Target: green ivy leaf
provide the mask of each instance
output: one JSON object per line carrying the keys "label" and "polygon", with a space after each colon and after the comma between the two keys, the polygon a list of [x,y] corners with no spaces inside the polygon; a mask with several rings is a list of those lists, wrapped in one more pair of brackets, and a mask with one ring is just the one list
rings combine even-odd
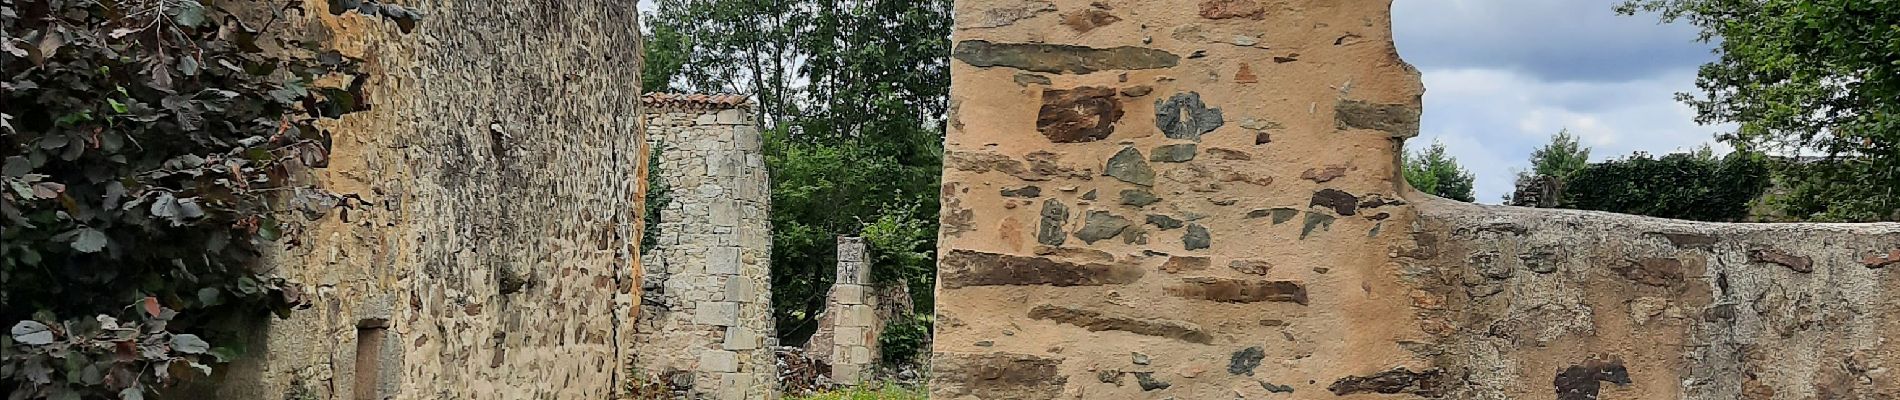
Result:
{"label": "green ivy leaf", "polygon": [[201,305],[206,307],[215,306],[223,303],[221,297],[221,292],[216,288],[207,287],[199,290],[197,293],[198,300]]}
{"label": "green ivy leaf", "polygon": [[211,348],[207,342],[195,335],[191,334],[178,334],[172,336],[171,344],[174,351],[189,354],[203,354]]}
{"label": "green ivy leaf", "polygon": [[202,4],[196,1],[188,0],[181,3],[173,19],[178,25],[196,28],[203,24],[205,20],[205,10]]}
{"label": "green ivy leaf", "polygon": [[54,342],[55,337],[49,326],[39,322],[30,320],[25,320],[18,323],[11,328],[10,332],[15,342],[32,346],[45,345]]}
{"label": "green ivy leaf", "polygon": [[70,246],[74,249],[84,253],[95,253],[104,249],[108,242],[108,237],[101,231],[91,228],[81,228],[76,236]]}
{"label": "green ivy leaf", "polygon": [[0,174],[9,177],[19,178],[24,176],[31,171],[32,166],[30,161],[26,157],[20,156],[12,156],[5,159],[3,167],[0,167]]}

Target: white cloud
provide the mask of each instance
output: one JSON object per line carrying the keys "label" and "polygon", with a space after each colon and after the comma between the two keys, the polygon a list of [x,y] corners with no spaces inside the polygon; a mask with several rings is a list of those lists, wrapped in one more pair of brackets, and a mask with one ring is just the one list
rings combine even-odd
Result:
{"label": "white cloud", "polygon": [[1593,149],[1592,158],[1597,161],[1643,151],[1657,154],[1688,150],[1712,141],[1714,133],[1733,129],[1726,126],[1700,126],[1693,121],[1694,111],[1673,99],[1676,92],[1693,92],[1696,67],[1713,59],[1707,44],[1697,43],[1695,28],[1678,24],[1659,24],[1655,16],[1617,16],[1611,8],[1621,0],[1397,0],[1394,6],[1394,35],[1402,55],[1421,69],[1427,90],[1422,134],[1411,147],[1422,147],[1437,139],[1445,143],[1449,152],[1476,175],[1479,202],[1495,202],[1511,191],[1515,172],[1528,169],[1528,155],[1560,129],[1568,129]]}
{"label": "white cloud", "polygon": [[1543,81],[1524,73],[1497,69],[1424,70],[1424,78],[1427,89],[1422,134],[1412,147],[1419,148],[1434,140],[1443,141],[1451,154],[1476,174],[1480,202],[1496,202],[1511,190],[1515,172],[1528,169],[1529,152],[1547,142],[1550,135],[1567,128],[1585,144],[1593,148],[1593,160],[1599,161],[1640,151],[1663,153],[1689,150],[1712,140],[1714,134],[1731,128],[1724,126],[1700,126],[1693,121],[1693,111],[1673,98],[1675,92],[1693,90],[1694,70],[1672,71],[1648,78],[1625,81],[1588,83]]}

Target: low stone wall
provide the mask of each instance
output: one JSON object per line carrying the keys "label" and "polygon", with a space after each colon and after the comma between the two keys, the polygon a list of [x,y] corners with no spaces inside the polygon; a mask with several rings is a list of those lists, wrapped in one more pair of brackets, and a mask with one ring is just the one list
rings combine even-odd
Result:
{"label": "low stone wall", "polygon": [[1412,227],[1411,240],[1392,246],[1403,276],[1414,288],[1408,296],[1419,327],[1430,336],[1414,344],[1445,380],[1437,392],[1451,398],[1488,399],[1558,398],[1725,399],[1883,399],[1900,397],[1900,224],[1729,224],[1697,223],[1594,212],[1480,206],[1435,199],[1418,203],[1420,223]]}
{"label": "low stone wall", "polygon": [[754,399],[771,397],[776,389],[775,361],[770,347],[777,345],[770,300],[770,235],[768,184],[759,134],[743,99],[647,96],[648,140],[661,159],[651,175],[654,187],[668,190],[652,233],[658,243],[643,257],[644,275],[642,308],[633,339],[635,366],[644,373],[669,379],[673,385],[690,386],[690,394],[713,399]]}
{"label": "low stone wall", "polygon": [[943,194],[932,393],[935,399],[1096,399],[1447,398],[1460,399],[1900,399],[1900,339],[1900,224],[1838,225],[1700,224],[1598,213],[1475,206],[1434,198],[1407,187],[1397,168],[1404,140],[1418,134],[1422,89],[1417,72],[1399,58],[1390,33],[1390,0],[1260,0],[1134,1],[957,0]]}

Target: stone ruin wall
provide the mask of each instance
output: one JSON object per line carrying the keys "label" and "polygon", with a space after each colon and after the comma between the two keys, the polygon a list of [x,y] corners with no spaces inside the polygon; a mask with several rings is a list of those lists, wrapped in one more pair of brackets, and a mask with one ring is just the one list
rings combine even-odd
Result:
{"label": "stone ruin wall", "polygon": [[311,307],[260,328],[241,359],[223,368],[207,399],[607,399],[619,384],[637,303],[637,254],[645,154],[638,87],[640,48],[635,6],[632,2],[517,0],[403,3],[427,15],[411,34],[400,34],[393,23],[354,14],[332,16],[325,1],[309,0],[277,24],[365,61],[369,110],[330,123],[334,146],[327,168],[313,170],[315,183],[338,196],[292,196],[289,207],[328,211],[320,220],[299,220],[272,265],[281,274],[303,283]]}
{"label": "stone ruin wall", "polygon": [[633,341],[635,364],[643,373],[661,377],[676,386],[692,386],[691,394],[711,399],[755,399],[772,397],[776,389],[776,363],[771,347],[777,345],[770,289],[770,256],[769,183],[764,164],[761,136],[743,96],[648,95],[645,100],[649,144],[660,157],[651,177],[655,189],[665,186],[667,202],[660,206],[660,219],[652,232],[658,243],[642,258],[645,269],[640,315]]}
{"label": "stone ruin wall", "polygon": [[866,380],[879,359],[878,339],[883,330],[886,319],[879,309],[878,287],[872,284],[869,257],[863,237],[841,237],[837,239],[837,264],[835,282],[828,292],[825,310],[818,320],[818,327],[805,346],[808,356],[829,365],[831,381],[846,384],[857,384]]}
{"label": "stone ruin wall", "polygon": [[1166,398],[1751,399],[1889,399],[1900,395],[1900,293],[1900,225],[1750,225],[1693,223],[1599,213],[1476,206],[1434,198],[1406,187],[1396,168],[1404,139],[1417,135],[1422,89],[1417,72],[1399,58],[1390,36],[1390,0],[1197,0],[1193,1],[957,0],[944,182],[933,396],[940,399]]}

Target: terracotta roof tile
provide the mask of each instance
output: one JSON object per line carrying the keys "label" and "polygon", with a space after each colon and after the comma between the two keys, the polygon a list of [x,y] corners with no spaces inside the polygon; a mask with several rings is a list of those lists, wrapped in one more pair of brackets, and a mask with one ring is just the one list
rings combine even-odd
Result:
{"label": "terracotta roof tile", "polygon": [[641,97],[643,105],[650,108],[703,110],[708,109],[726,109],[750,107],[749,97],[733,94],[711,94],[647,93]]}

